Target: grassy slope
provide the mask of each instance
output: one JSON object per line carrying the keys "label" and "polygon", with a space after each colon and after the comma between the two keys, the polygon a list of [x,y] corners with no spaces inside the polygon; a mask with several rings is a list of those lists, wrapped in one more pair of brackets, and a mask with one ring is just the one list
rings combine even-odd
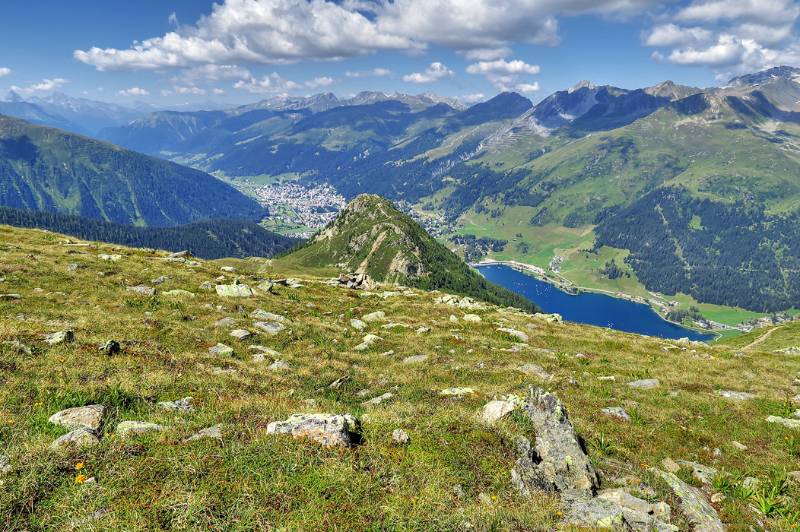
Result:
{"label": "grassy slope", "polygon": [[[221,274],[220,265],[236,266],[238,273],[222,275],[253,283],[261,277],[294,273],[263,260],[203,262],[196,268],[162,261],[163,254],[108,246],[65,247],[59,234],[0,227],[0,293],[21,293],[21,301],[0,301],[0,340],[20,340],[36,348],[32,357],[14,353],[0,343],[0,440],[15,469],[1,481],[0,520],[7,529],[69,528],[77,523],[108,529],[200,528],[464,528],[551,528],[560,522],[554,500],[542,494],[528,501],[517,496],[508,479],[514,456],[512,435],[525,430],[515,417],[490,430],[475,419],[480,407],[497,394],[522,393],[531,381],[514,368],[535,361],[556,376],[547,386],[563,399],[607,486],[628,473],[653,483],[659,498],[677,506],[646,470],[665,457],[691,459],[729,471],[764,478],[777,467],[796,465],[800,454],[796,432],[763,422],[767,414],[782,414],[800,359],[756,349],[739,358],[728,345],[663,350],[672,343],[585,326],[546,324],[530,316],[491,308],[480,312],[482,323],[452,323],[448,316],[461,313],[434,303],[435,293],[383,299],[324,285],[308,278],[301,289],[277,288],[276,294],[231,301],[196,288]],[[396,397],[363,415],[365,443],[353,450],[336,451],[266,433],[266,424],[296,412],[366,412],[356,392],[363,388],[373,397],[392,390]],[[101,401],[112,409],[100,446],[70,455],[54,455],[47,446],[64,431],[46,422],[49,415],[62,408]],[[277,337],[260,337],[237,344],[213,322],[228,315],[247,328],[247,313],[258,307],[288,316],[291,326]],[[351,350],[362,338],[349,327],[349,318],[384,309],[388,320],[432,328],[428,335],[369,327],[384,339],[364,353]],[[182,288],[198,294],[191,300],[138,296],[124,290],[124,285],[144,283],[161,274],[171,277],[159,290]],[[755,524],[751,502],[730,497],[716,506],[733,531]],[[155,421],[168,427],[159,434],[125,442],[112,435],[115,423],[128,419]],[[249,359],[246,344],[261,344],[280,350],[293,369],[277,374]],[[501,323],[528,332],[531,346],[553,349],[553,355],[527,348],[517,353],[501,352],[514,341],[494,328]],[[156,409],[153,402],[193,395],[198,410],[189,414],[168,414]],[[224,422],[224,445],[206,441],[186,444],[181,441],[199,429]],[[50,347],[38,340],[40,334],[70,327],[76,331],[76,343]],[[730,404],[713,393],[718,388],[747,390],[760,394],[757,400]],[[472,385],[478,393],[462,401],[444,400],[435,394],[444,387]],[[643,376],[660,378],[664,386],[656,391],[637,391],[623,383]],[[602,407],[624,405],[634,416],[629,425],[598,414]],[[126,342],[123,353],[109,358],[99,354],[96,347],[111,337]],[[400,426],[409,432],[413,442],[406,449],[393,446],[389,434]],[[206,353],[218,340],[235,346],[235,356],[221,359]],[[97,484],[75,484],[77,462],[86,464],[80,473],[97,478]],[[426,364],[405,365],[402,358],[421,353],[431,355]],[[347,374],[353,380],[337,392],[327,389],[328,383]],[[100,262],[96,253],[121,253],[120,263]],[[750,447],[745,453],[730,446],[732,439]],[[87,267],[68,273],[66,266],[74,261]],[[600,375],[616,375],[616,382],[598,381]],[[489,504],[478,501],[481,492],[489,495]],[[775,520],[754,526],[777,528]],[[800,497],[797,486],[788,496]]]}

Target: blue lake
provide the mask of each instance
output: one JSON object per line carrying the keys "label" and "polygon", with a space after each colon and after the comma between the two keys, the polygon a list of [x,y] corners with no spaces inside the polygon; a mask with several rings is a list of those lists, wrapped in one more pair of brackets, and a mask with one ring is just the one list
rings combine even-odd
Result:
{"label": "blue lake", "polygon": [[558,313],[566,320],[610,328],[622,331],[671,339],[686,337],[692,340],[712,340],[713,335],[705,334],[689,329],[662,319],[656,312],[647,305],[599,293],[583,292],[577,295],[571,295],[544,281],[539,280],[505,265],[490,265],[477,268],[486,279],[517,293],[534,302],[546,313]]}

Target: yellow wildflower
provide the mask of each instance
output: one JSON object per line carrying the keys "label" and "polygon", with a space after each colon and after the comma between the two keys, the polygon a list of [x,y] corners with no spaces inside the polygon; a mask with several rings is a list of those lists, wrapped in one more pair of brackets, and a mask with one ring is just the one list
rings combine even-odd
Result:
{"label": "yellow wildflower", "polygon": [[86,476],[82,474],[78,474],[75,478],[75,483],[78,484],[83,484],[85,481],[86,483],[87,478]]}
{"label": "yellow wildflower", "polygon": [[79,462],[75,464],[74,468],[79,471],[83,469],[84,469],[85,466],[84,462]]}

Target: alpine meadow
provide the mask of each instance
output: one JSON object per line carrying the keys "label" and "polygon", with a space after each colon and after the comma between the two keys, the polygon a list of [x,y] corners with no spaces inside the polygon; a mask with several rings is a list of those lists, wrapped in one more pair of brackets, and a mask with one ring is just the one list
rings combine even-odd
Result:
{"label": "alpine meadow", "polygon": [[0,10],[0,240],[0,525],[5,530],[431,530],[800,531],[800,0],[366,0],[186,0],[60,3],[11,1]]}

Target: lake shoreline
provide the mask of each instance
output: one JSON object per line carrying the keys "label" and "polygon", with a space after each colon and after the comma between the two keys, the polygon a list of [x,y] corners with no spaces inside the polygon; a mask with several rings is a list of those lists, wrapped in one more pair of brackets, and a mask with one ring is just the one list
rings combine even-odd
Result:
{"label": "lake shoreline", "polygon": [[481,267],[492,266],[505,266],[543,282],[547,283],[564,293],[571,296],[578,296],[582,293],[594,293],[639,304],[645,305],[654,311],[664,321],[697,333],[713,335],[713,338],[707,341],[715,341],[721,337],[719,331],[700,328],[673,321],[667,318],[663,308],[640,296],[634,296],[620,292],[578,286],[563,277],[551,275],[544,268],[516,261],[509,260],[484,259],[476,263],[469,263],[470,266],[477,269]]}

